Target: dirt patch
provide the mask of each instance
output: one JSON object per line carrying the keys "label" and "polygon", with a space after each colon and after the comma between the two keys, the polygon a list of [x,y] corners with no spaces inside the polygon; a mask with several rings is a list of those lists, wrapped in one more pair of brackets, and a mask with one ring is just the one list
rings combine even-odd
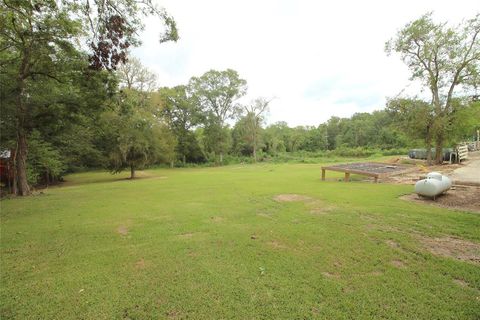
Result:
{"label": "dirt patch", "polygon": [[167,315],[168,319],[178,319],[182,318],[182,313],[179,311],[175,310],[171,310],[167,312],[166,313],[166,317]]}
{"label": "dirt patch", "polygon": [[341,278],[340,277],[340,275],[335,273],[327,272],[322,272],[322,275],[328,278],[337,279]]}
{"label": "dirt patch", "polygon": [[187,254],[187,256],[192,257],[194,258],[199,256],[199,253],[195,251],[189,251]]}
{"label": "dirt patch", "polygon": [[[415,163],[415,167],[408,171],[408,172],[393,176],[388,176],[383,178],[381,182],[400,184],[408,184],[413,185],[419,180],[425,178],[426,174],[433,171],[438,172],[451,177],[452,173],[457,169],[462,167],[464,165],[456,164],[447,164],[431,166],[427,166],[426,161],[416,160]],[[409,160],[404,160],[400,159],[399,163]]]}
{"label": "dirt patch", "polygon": [[394,260],[392,260],[391,263],[394,267],[401,268],[405,268],[406,266],[404,262],[400,260],[396,259]]}
{"label": "dirt patch", "polygon": [[326,214],[332,211],[335,208],[332,206],[326,206],[319,201],[314,201],[316,202],[312,202],[310,205],[311,208],[309,212],[312,214],[319,215]]}
{"label": "dirt patch", "polygon": [[183,239],[187,239],[191,238],[196,234],[194,233],[185,233],[177,235],[177,237]]}
{"label": "dirt patch", "polygon": [[135,263],[135,269],[140,270],[145,269],[146,263],[145,265],[145,261],[143,258],[141,259]]}
{"label": "dirt patch", "polygon": [[304,195],[294,194],[281,194],[274,197],[274,200],[278,202],[302,202],[306,203],[310,213],[318,215],[321,214],[325,214],[333,210],[335,207],[326,205],[321,201]]}
{"label": "dirt patch", "polygon": [[400,248],[400,245],[396,242],[392,240],[386,240],[385,243],[392,248]]}
{"label": "dirt patch", "polygon": [[464,288],[469,286],[468,283],[463,280],[459,279],[454,279],[453,282],[458,285],[462,287],[464,287]]}
{"label": "dirt patch", "polygon": [[304,195],[294,194],[281,194],[274,197],[274,200],[278,202],[295,202],[308,201],[313,199],[309,197]]}
{"label": "dirt patch", "polygon": [[355,292],[355,289],[354,288],[350,286],[345,286],[347,287],[344,287],[340,290],[344,293],[347,294]]}
{"label": "dirt patch", "polygon": [[215,223],[219,223],[224,221],[225,219],[222,217],[216,216],[212,216],[214,217],[210,217],[210,221],[214,222]]}
{"label": "dirt patch", "polygon": [[275,249],[285,249],[289,248],[285,245],[279,242],[274,240],[275,241],[272,241],[268,242],[268,245]]}
{"label": "dirt patch", "polygon": [[374,272],[370,272],[369,275],[375,276],[379,276],[383,275],[383,272],[379,271],[372,271]]}
{"label": "dirt patch", "polygon": [[128,227],[124,225],[122,225],[117,228],[117,233],[118,233],[122,236],[127,236],[129,231]]}
{"label": "dirt patch", "polygon": [[476,187],[461,187],[457,186],[446,193],[438,197],[434,200],[426,197],[422,197],[414,193],[407,195],[401,197],[401,199],[418,203],[433,205],[435,206],[477,213],[480,213],[480,188]]}
{"label": "dirt patch", "polygon": [[451,237],[433,238],[423,237],[419,239],[423,246],[430,252],[435,255],[453,258],[459,260],[476,264],[480,264],[480,244],[461,239]]}

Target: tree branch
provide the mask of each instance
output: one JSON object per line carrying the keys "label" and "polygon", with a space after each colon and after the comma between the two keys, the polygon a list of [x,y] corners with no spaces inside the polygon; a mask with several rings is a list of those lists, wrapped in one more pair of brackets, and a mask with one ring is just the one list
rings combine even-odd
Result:
{"label": "tree branch", "polygon": [[476,42],[476,39],[480,31],[480,29],[478,29],[474,34],[468,49],[465,54],[462,62],[455,73],[455,75],[451,84],[448,92],[446,104],[447,109],[450,105],[451,100],[453,93],[453,91],[458,81],[460,74],[463,70],[468,64],[470,62],[474,60],[475,60],[475,54],[471,59],[467,59],[473,47]]}
{"label": "tree branch", "polygon": [[25,78],[30,77],[35,75],[39,75],[44,76],[57,81],[59,83],[64,84],[65,82],[54,76],[44,72],[37,71],[35,72],[30,72],[25,75]]}

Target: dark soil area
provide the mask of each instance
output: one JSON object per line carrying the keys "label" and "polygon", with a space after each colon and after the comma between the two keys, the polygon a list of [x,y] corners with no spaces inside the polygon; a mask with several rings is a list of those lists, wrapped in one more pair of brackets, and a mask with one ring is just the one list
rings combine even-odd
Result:
{"label": "dark soil area", "polygon": [[447,192],[439,196],[434,200],[430,198],[420,196],[414,193],[407,195],[403,196],[402,199],[410,201],[455,209],[480,213],[480,187],[456,186],[451,189]]}

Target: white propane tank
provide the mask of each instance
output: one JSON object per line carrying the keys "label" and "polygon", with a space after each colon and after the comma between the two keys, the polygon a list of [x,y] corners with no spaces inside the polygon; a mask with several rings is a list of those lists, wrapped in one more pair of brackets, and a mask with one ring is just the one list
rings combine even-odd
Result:
{"label": "white propane tank", "polygon": [[428,197],[435,197],[446,191],[451,188],[452,184],[451,179],[437,172],[432,172],[427,174],[427,178],[418,181],[415,185],[415,192],[420,195]]}
{"label": "white propane tank", "polygon": [[442,176],[442,183],[444,184],[444,188],[445,190],[443,191],[446,191],[452,187],[452,182],[450,178],[446,176]]}
{"label": "white propane tank", "polygon": [[442,178],[442,174],[438,172],[431,172],[426,175],[426,179],[433,179],[440,180],[441,182]]}

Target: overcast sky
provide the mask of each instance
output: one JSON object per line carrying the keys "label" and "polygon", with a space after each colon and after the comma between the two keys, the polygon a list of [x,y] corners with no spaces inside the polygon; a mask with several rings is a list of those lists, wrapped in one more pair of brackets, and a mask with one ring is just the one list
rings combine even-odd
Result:
{"label": "overcast sky", "polygon": [[357,112],[367,112],[384,108],[386,97],[395,96],[404,89],[411,94],[418,90],[417,85],[409,85],[409,72],[398,56],[387,57],[384,51],[384,45],[403,25],[429,11],[434,11],[434,18],[438,21],[448,21],[455,25],[465,18],[472,18],[480,9],[479,0],[431,1],[412,0],[394,1],[344,1],[244,0],[240,1],[216,0],[163,0],[158,2],[176,19],[181,39],[176,43],[158,44],[160,26],[157,19],[147,19],[145,31],[141,33],[142,46],[133,50],[133,54],[158,75],[158,81],[160,86],[173,86],[187,83],[190,77],[199,76],[210,69],[223,70],[229,68],[236,70],[248,84],[248,93],[245,102],[260,96],[274,99],[271,103],[267,122],[286,121],[290,126],[303,125],[318,125],[332,116],[348,117]]}

